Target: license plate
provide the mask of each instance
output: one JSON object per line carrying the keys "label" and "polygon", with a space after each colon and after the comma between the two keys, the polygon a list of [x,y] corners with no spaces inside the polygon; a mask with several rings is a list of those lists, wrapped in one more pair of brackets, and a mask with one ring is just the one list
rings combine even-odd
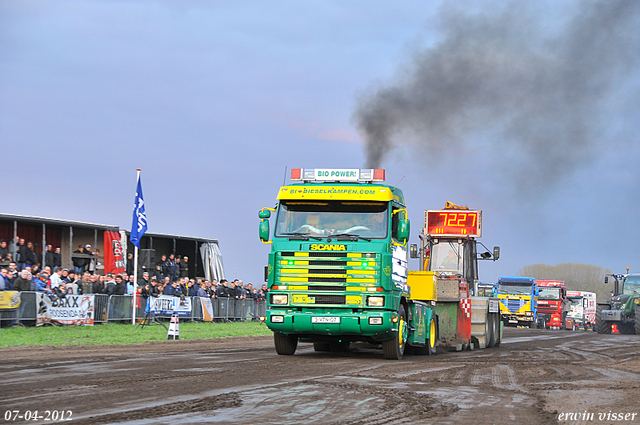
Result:
{"label": "license plate", "polygon": [[509,323],[518,323],[518,321],[516,320],[509,320]]}
{"label": "license plate", "polygon": [[340,323],[340,317],[312,317],[311,320],[312,323]]}

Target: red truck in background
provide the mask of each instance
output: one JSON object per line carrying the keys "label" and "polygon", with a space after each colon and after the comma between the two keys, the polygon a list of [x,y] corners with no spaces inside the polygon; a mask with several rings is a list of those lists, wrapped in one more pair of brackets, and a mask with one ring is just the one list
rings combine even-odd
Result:
{"label": "red truck in background", "polygon": [[566,329],[566,319],[569,309],[569,305],[567,301],[567,293],[565,281],[547,280],[538,280],[539,295],[538,298],[538,313],[537,315],[538,327],[553,329]]}

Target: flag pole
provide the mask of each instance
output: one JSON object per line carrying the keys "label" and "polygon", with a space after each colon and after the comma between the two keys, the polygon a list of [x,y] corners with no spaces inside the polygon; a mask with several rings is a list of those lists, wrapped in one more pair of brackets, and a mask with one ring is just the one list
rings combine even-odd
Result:
{"label": "flag pole", "polygon": [[137,274],[138,264],[138,248],[139,247],[135,246],[134,263],[134,284],[133,301],[133,305],[132,310],[133,308],[132,317],[132,325],[135,325],[136,321],[136,308],[137,286],[137,282],[138,278]]}
{"label": "flag pole", "polygon": [[[137,292],[138,270],[138,245],[134,245],[135,249],[134,250],[134,289],[132,303],[132,325],[135,325],[136,319],[136,300]],[[141,170],[137,168],[137,185],[140,180],[140,174]]]}

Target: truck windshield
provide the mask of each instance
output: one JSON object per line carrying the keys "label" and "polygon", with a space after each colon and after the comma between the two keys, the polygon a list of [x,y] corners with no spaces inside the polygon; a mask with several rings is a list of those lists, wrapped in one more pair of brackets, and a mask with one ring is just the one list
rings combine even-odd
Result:
{"label": "truck windshield", "polygon": [[295,202],[280,202],[275,232],[276,237],[306,236],[313,237],[326,237],[334,235],[348,235],[357,236],[369,239],[383,239],[387,237],[388,231],[388,208],[387,203],[381,202],[322,201]]}
{"label": "truck windshield", "polygon": [[540,299],[551,300],[559,300],[560,298],[560,290],[559,288],[555,288],[539,287],[539,294],[538,298]]}
{"label": "truck windshield", "polygon": [[505,282],[499,284],[499,294],[505,294],[526,295],[530,295],[532,291],[532,287],[531,284],[519,284],[512,282]]}
{"label": "truck windshield", "polygon": [[630,275],[625,278],[623,284],[623,289],[622,294],[640,294],[640,275]]}
{"label": "truck windshield", "polygon": [[439,242],[441,243],[433,244],[431,248],[431,257],[430,261],[431,267],[431,271],[440,271],[461,272],[462,270],[463,246],[456,242],[444,241]]}
{"label": "truck windshield", "polygon": [[569,303],[570,310],[569,315],[576,314],[582,314],[583,306],[583,297],[567,297],[567,300]]}

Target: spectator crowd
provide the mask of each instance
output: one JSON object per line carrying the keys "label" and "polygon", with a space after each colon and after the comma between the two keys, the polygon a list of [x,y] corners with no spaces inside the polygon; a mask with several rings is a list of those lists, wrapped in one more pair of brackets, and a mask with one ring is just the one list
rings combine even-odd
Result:
{"label": "spectator crowd", "polygon": [[181,257],[173,254],[162,255],[151,274],[147,271],[143,272],[135,286],[133,254],[128,254],[125,272],[117,275],[110,273],[101,275],[96,272],[98,251],[91,251],[91,244],[80,245],[72,257],[73,268],[63,268],[60,247],[45,246],[44,261],[42,265],[34,251],[32,242],[16,237],[16,246],[9,246],[5,240],[0,240],[0,263],[9,265],[0,267],[0,290],[27,291],[42,292],[54,297],[64,297],[68,295],[107,294],[108,295],[133,295],[135,291],[141,297],[156,297],[162,295],[233,299],[249,299],[259,301],[266,300],[267,286],[263,284],[261,288],[254,288],[251,283],[244,284],[241,280],[236,279],[230,282],[225,279],[211,281],[204,279],[189,278],[188,256]]}

